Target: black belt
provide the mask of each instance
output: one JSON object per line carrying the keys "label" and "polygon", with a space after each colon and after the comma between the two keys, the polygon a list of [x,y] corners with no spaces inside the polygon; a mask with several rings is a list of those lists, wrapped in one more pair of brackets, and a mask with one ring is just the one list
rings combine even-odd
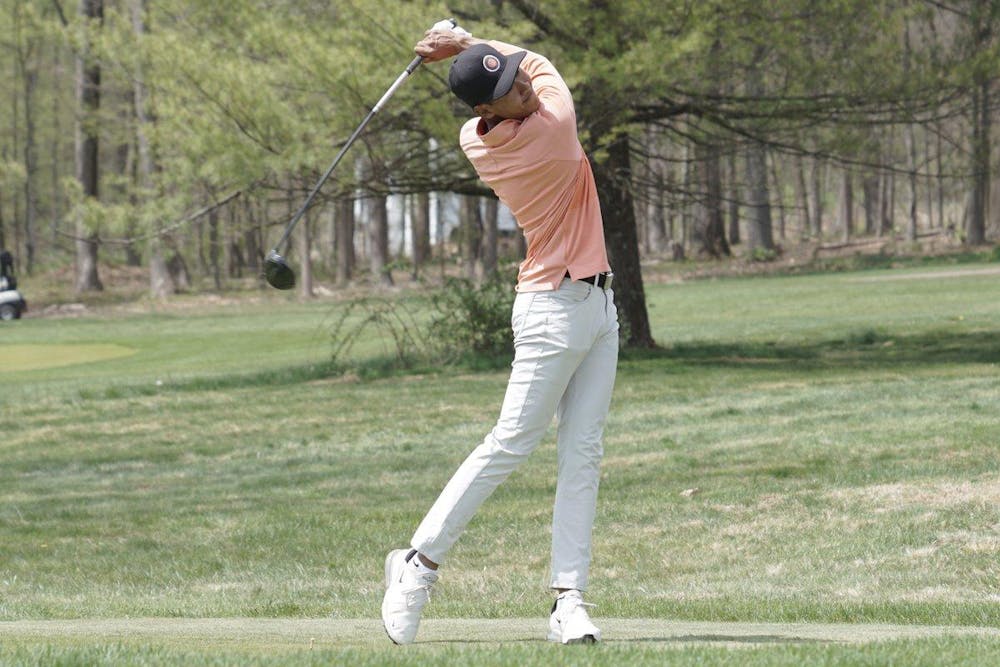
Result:
{"label": "black belt", "polygon": [[[613,272],[606,272],[583,278],[576,279],[580,282],[585,282],[594,285],[599,288],[604,289],[609,288],[611,284],[614,275]],[[568,270],[565,277],[572,279]]]}

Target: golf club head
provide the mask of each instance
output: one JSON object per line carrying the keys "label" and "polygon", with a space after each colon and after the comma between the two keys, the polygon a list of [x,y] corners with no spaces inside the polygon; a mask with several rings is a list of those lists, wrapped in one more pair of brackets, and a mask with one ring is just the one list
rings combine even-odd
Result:
{"label": "golf club head", "polygon": [[266,280],[272,287],[282,290],[287,290],[295,287],[295,276],[294,272],[282,256],[278,254],[275,250],[271,250],[266,258],[264,271]]}

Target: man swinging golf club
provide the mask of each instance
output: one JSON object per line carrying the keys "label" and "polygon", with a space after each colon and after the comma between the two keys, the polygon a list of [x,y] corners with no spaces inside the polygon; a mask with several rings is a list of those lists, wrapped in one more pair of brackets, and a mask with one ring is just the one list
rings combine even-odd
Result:
{"label": "man swinging golf club", "polygon": [[414,49],[428,63],[455,57],[449,72],[450,89],[477,114],[461,128],[460,145],[479,175],[512,211],[527,240],[526,258],[520,266],[512,318],[516,355],[499,418],[494,428],[459,467],[417,529],[408,549],[393,550],[385,559],[386,587],[381,614],[388,636],[399,645],[413,642],[440,565],[480,505],[536,448],[555,415],[558,419],[558,470],[552,526],[550,587],[558,593],[550,615],[549,640],[565,643],[599,642],[601,632],[590,620],[581,595],[587,587],[604,426],[611,399],[618,354],[618,325],[598,198],[591,168],[578,138],[574,105],[569,89],[553,65],[543,56],[500,42],[477,39],[463,31],[429,30]]}

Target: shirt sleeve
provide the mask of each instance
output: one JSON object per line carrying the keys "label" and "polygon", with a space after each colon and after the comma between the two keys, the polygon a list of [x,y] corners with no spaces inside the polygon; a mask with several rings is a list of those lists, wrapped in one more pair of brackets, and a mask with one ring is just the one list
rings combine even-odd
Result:
{"label": "shirt sleeve", "polygon": [[575,122],[575,110],[571,94],[568,87],[555,67],[546,57],[526,49],[499,41],[492,41],[488,43],[503,54],[508,55],[522,51],[526,54],[520,66],[530,77],[532,85],[539,99],[553,115]]}

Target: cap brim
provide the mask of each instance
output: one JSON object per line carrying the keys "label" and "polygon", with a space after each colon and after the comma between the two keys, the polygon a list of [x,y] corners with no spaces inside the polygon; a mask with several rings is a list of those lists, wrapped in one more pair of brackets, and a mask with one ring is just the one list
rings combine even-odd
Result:
{"label": "cap brim", "polygon": [[506,66],[494,89],[492,98],[490,102],[496,101],[510,92],[517,74],[518,69],[521,62],[526,55],[526,51],[522,51],[506,56]]}

